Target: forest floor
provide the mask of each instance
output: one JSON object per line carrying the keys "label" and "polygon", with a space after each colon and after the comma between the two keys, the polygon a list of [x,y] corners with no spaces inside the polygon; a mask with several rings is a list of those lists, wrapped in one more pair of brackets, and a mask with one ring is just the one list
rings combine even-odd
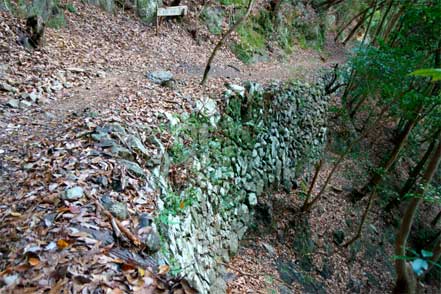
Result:
{"label": "forest floor", "polygon": [[[146,285],[151,276],[122,271],[115,264],[125,264],[123,259],[107,254],[111,248],[104,247],[78,230],[78,226],[113,231],[107,217],[96,212],[95,202],[98,196],[106,192],[115,175],[111,172],[115,162],[104,155],[94,153],[94,142],[87,136],[96,126],[106,122],[141,123],[153,127],[164,121],[164,114],[190,111],[194,98],[203,96],[220,97],[226,82],[239,84],[248,79],[265,84],[273,80],[305,79],[313,82],[318,70],[345,61],[345,50],[329,42],[321,55],[313,50],[296,48],[295,53],[283,59],[273,57],[267,62],[244,66],[228,49],[219,51],[206,87],[198,85],[215,37],[207,37],[203,43],[195,41],[185,29],[185,23],[166,22],[157,37],[154,28],[142,25],[134,17],[120,13],[110,15],[96,8],[76,2],[78,14],[66,13],[67,27],[57,30],[47,28],[45,48],[30,52],[17,44],[17,27],[23,28],[23,21],[0,12],[0,84],[9,86],[10,92],[0,90],[0,276],[4,278],[1,293],[61,293],[62,289],[74,291],[85,288],[108,287],[115,294],[130,287],[137,293],[151,293],[139,286],[139,279],[143,279]],[[230,261],[229,290],[233,293],[384,293],[392,286],[392,232],[379,231],[387,228],[380,217],[372,216],[369,231],[358,246],[350,250],[339,249],[335,240],[352,231],[360,213],[343,195],[345,189],[358,174],[339,174],[317,209],[307,216],[300,217],[292,213],[301,201],[296,193],[271,195],[265,202],[271,212],[267,220],[255,226],[242,242],[238,255]],[[156,198],[144,199],[142,206],[135,201],[137,183],[135,179],[128,179],[133,188],[123,200],[129,202],[129,212],[142,211],[154,213]],[[146,73],[156,70],[167,70],[173,72],[176,82],[172,87],[162,87],[147,80]],[[81,186],[86,197],[70,206],[59,197],[66,189]],[[36,103],[10,105],[11,98],[19,96],[26,102],[40,87],[43,91]],[[137,221],[129,219],[122,224],[132,223]]]}

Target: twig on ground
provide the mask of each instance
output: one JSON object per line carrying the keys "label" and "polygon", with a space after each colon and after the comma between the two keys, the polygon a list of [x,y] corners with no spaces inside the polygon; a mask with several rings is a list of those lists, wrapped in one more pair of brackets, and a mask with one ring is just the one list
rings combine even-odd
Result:
{"label": "twig on ground", "polygon": [[111,221],[111,223],[115,223],[118,228],[129,240],[133,242],[134,245],[139,246],[141,245],[141,242],[138,237],[131,232],[118,220],[108,211],[96,200],[95,203],[102,211]]}

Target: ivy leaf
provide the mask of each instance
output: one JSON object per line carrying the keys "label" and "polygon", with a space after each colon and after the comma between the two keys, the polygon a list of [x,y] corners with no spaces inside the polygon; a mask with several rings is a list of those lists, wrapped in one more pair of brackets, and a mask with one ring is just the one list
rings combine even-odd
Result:
{"label": "ivy leaf", "polygon": [[431,81],[437,81],[441,80],[441,68],[430,68],[428,69],[420,69],[413,72],[410,75],[416,76],[429,77],[433,80]]}
{"label": "ivy leaf", "polygon": [[426,260],[418,258],[413,261],[412,260],[411,266],[412,264],[412,268],[416,275],[419,276],[423,274],[426,269],[427,271],[428,267],[428,263]]}
{"label": "ivy leaf", "polygon": [[423,249],[422,251],[421,249],[421,254],[423,258],[425,258],[432,257],[433,255],[433,253],[429,251],[427,251]]}

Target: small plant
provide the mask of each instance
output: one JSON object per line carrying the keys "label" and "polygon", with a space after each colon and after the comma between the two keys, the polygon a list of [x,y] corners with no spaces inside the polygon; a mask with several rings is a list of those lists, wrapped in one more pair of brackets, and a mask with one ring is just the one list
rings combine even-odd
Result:
{"label": "small plant", "polygon": [[70,13],[77,14],[77,9],[74,5],[73,3],[68,3],[67,5],[66,3],[66,8]]}
{"label": "small plant", "polygon": [[246,0],[220,0],[219,2],[223,5],[227,6],[231,5],[238,6],[244,6],[248,3],[247,2]]}
{"label": "small plant", "polygon": [[204,21],[206,23],[207,27],[211,34],[218,35],[222,33],[222,24],[224,20],[224,14],[222,10],[214,8],[208,7],[202,11],[201,17]]}
{"label": "small plant", "polygon": [[64,15],[64,13],[60,12],[60,14],[51,18],[47,21],[47,26],[54,29],[60,29],[66,26],[66,21]]}
{"label": "small plant", "polygon": [[240,37],[239,43],[234,44],[232,48],[233,51],[239,59],[240,59],[245,63],[251,63],[254,55],[259,54],[263,54],[265,51],[265,37],[261,33],[254,29],[252,24],[248,23],[241,26],[237,31]]}
{"label": "small plant", "polygon": [[293,51],[293,46],[292,35],[288,28],[287,27],[283,27],[279,32],[278,41],[279,44],[286,54],[291,54]]}

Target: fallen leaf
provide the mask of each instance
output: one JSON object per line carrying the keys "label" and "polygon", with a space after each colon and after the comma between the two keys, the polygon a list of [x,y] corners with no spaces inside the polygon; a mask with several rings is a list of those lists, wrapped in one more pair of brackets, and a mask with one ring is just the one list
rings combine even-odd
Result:
{"label": "fallen leaf", "polygon": [[62,239],[60,239],[57,241],[57,245],[59,249],[64,249],[68,247],[69,245],[69,244],[66,240]]}
{"label": "fallen leaf", "polygon": [[130,264],[124,263],[121,267],[122,271],[125,271],[134,270],[136,267]]}
{"label": "fallen leaf", "polygon": [[40,263],[40,259],[37,257],[30,257],[28,258],[28,262],[31,266],[35,266],[34,267],[39,265]]}
{"label": "fallen leaf", "polygon": [[60,207],[62,208],[58,208],[57,211],[57,212],[61,213],[70,211],[69,207]]}
{"label": "fallen leaf", "polygon": [[159,266],[159,270],[158,274],[160,275],[163,275],[169,272],[169,268],[170,270],[169,266],[164,264],[165,265],[161,265]]}
{"label": "fallen leaf", "polygon": [[78,206],[71,205],[70,207],[69,205],[69,211],[74,214],[79,214],[81,212],[81,208]]}
{"label": "fallen leaf", "polygon": [[180,202],[179,208],[180,206],[180,209],[184,209],[185,205],[185,203],[182,199]]}
{"label": "fallen leaf", "polygon": [[71,205],[67,207],[62,207],[57,209],[58,212],[60,213],[69,212],[75,214],[79,214],[81,211],[80,207],[73,205]]}
{"label": "fallen leaf", "polygon": [[22,214],[17,212],[10,212],[10,215],[15,217],[19,217],[23,215]]}

